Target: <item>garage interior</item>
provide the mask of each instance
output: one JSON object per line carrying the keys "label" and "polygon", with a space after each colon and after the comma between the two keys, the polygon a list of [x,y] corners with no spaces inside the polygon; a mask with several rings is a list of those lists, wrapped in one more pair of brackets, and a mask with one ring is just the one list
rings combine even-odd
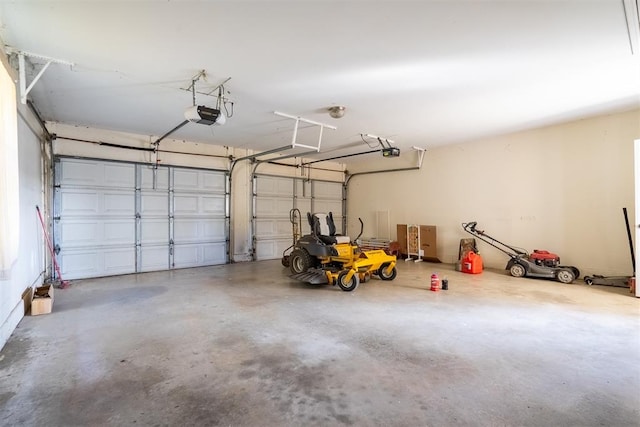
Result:
{"label": "garage interior", "polygon": [[[500,425],[635,426],[640,418],[640,323],[635,274],[640,168],[640,28],[637,0],[561,1],[293,2],[259,1],[228,2],[0,2],[0,414],[7,425]],[[281,262],[296,237],[313,233],[306,213],[332,213],[337,231],[367,251],[383,250],[398,255],[395,280],[380,280],[381,274],[362,275],[355,291],[301,282]],[[476,243],[485,268],[479,275],[459,272],[464,225],[474,221],[486,233],[519,248],[549,250],[580,271],[572,282],[509,275],[508,256],[479,239]],[[625,277],[622,286],[586,285],[585,277]],[[431,291],[432,274],[448,280],[449,288]],[[50,312],[37,316],[35,304],[50,303]],[[44,285],[50,298],[33,298]]]}

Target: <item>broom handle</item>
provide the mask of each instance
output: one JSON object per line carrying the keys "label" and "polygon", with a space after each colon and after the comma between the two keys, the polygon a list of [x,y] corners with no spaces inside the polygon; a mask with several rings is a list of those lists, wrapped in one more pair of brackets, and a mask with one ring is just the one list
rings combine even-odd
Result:
{"label": "broom handle", "polygon": [[633,274],[635,277],[636,267],[634,248],[632,238],[627,211],[627,207],[623,207],[623,212],[625,220],[629,244],[631,256],[633,269]]}
{"label": "broom handle", "polygon": [[40,221],[50,254],[51,255],[55,270],[61,282],[63,281],[61,273],[58,265],[53,247],[48,235],[44,221],[42,215],[38,206],[36,206],[37,213]]}

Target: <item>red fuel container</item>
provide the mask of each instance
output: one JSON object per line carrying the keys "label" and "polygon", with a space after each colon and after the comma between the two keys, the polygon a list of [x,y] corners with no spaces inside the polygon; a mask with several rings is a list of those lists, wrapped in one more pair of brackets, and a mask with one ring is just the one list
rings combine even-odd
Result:
{"label": "red fuel container", "polygon": [[483,269],[483,264],[481,256],[470,250],[462,259],[461,271],[465,273],[473,274],[477,274],[482,273]]}

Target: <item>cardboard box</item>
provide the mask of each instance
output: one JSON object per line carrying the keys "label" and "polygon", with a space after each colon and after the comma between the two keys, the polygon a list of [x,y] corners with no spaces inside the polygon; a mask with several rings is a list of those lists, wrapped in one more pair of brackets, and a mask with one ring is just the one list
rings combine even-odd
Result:
{"label": "cardboard box", "polygon": [[31,305],[31,304],[33,297],[33,288],[30,286],[25,289],[25,290],[22,295],[23,304],[24,308],[24,315],[28,315]]}
{"label": "cardboard box", "polygon": [[53,305],[54,299],[54,287],[50,284],[37,287],[33,295],[33,298],[31,302],[31,315],[38,315],[51,313]]}
{"label": "cardboard box", "polygon": [[[436,241],[437,243],[437,237],[436,226],[420,225],[420,246],[419,251],[420,255],[425,261],[436,262],[441,262],[438,258]],[[397,224],[397,233],[396,238],[400,248],[400,254],[406,256],[408,252],[407,229],[407,224]]]}

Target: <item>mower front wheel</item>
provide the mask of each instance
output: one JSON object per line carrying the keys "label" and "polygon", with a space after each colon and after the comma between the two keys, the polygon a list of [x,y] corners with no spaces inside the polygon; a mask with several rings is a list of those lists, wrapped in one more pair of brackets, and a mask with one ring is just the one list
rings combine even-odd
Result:
{"label": "mower front wheel", "polygon": [[302,249],[295,249],[289,257],[289,268],[293,274],[298,274],[306,272],[310,268],[312,267],[312,259],[310,254],[306,250]]}
{"label": "mower front wheel", "polygon": [[510,274],[514,277],[524,277],[526,273],[526,269],[525,268],[522,264],[516,263],[511,266],[510,270]]}
{"label": "mower front wheel", "polygon": [[391,272],[392,273],[386,274],[385,272],[387,268],[389,265],[389,263],[385,263],[381,265],[382,266],[378,269],[377,273],[381,280],[389,281],[394,280],[397,274],[397,270],[394,266]]}
{"label": "mower front wheel", "polygon": [[358,274],[353,274],[351,280],[347,282],[345,278],[349,272],[349,269],[344,271],[340,272],[337,278],[337,282],[340,288],[344,291],[350,292],[356,289],[359,284],[359,279]]}

